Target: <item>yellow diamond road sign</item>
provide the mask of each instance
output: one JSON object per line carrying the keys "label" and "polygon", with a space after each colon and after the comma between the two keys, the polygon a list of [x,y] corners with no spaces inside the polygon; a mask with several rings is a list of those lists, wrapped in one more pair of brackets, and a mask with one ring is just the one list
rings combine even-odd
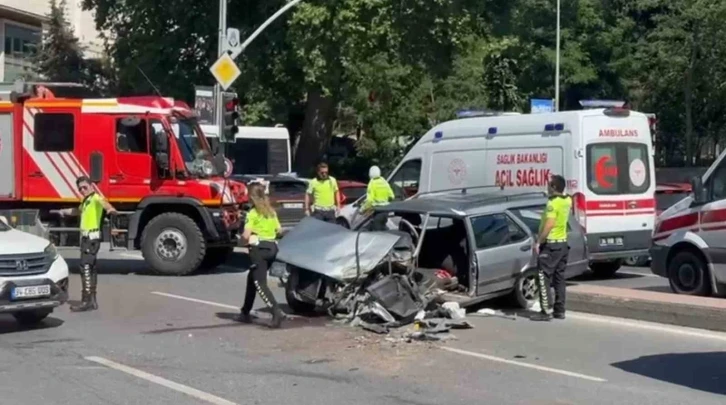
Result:
{"label": "yellow diamond road sign", "polygon": [[238,78],[241,73],[240,70],[232,58],[226,52],[209,68],[212,74],[224,90],[227,90],[232,83]]}

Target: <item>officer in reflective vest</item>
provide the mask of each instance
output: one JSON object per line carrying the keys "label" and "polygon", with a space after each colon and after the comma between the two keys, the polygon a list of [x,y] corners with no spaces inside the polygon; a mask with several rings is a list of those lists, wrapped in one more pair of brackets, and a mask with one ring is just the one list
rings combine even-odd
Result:
{"label": "officer in reflective vest", "polygon": [[96,299],[97,273],[95,268],[96,256],[99,250],[101,241],[101,222],[104,209],[110,215],[118,213],[114,207],[110,204],[100,195],[96,191],[94,186],[88,177],[81,176],[76,181],[79,192],[85,197],[78,208],[71,208],[57,211],[62,216],[71,215],[75,216],[80,214],[81,248],[80,267],[82,287],[82,300],[80,304],[71,306],[71,312],[81,312],[99,309]]}
{"label": "officer in reflective vest", "polygon": [[306,215],[311,215],[310,196],[313,198],[312,212],[312,216],[320,220],[334,223],[336,219],[337,213],[341,207],[341,200],[336,179],[329,175],[329,168],[327,164],[323,162],[318,165],[317,170],[317,177],[311,180],[309,183],[304,202]]}
{"label": "officer in reflective vest", "polygon": [[[370,180],[367,187],[367,194],[365,203],[363,207],[363,212],[367,212],[371,211],[373,207],[387,204],[394,199],[394,193],[388,182],[381,176],[380,168],[376,166],[372,166],[369,170],[369,174]],[[373,230],[386,230],[387,217],[384,215],[379,215],[373,219]]]}
{"label": "officer in reflective vest", "polygon": [[[565,273],[568,261],[569,247],[567,240],[567,229],[572,203],[571,198],[564,193],[566,183],[564,177],[555,174],[550,180],[548,187],[549,198],[541,219],[535,251],[538,255],[538,262],[539,270],[537,279],[540,297],[541,312],[532,317],[532,320],[541,321],[548,321],[553,318],[560,319],[565,319],[565,298],[566,294]],[[550,288],[554,288],[555,294],[553,310],[549,307],[552,300]]]}

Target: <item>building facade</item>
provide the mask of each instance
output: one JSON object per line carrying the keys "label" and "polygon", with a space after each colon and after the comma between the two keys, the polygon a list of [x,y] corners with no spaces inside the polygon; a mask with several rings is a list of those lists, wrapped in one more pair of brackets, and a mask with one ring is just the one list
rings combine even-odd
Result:
{"label": "building facade", "polygon": [[[26,72],[32,65],[31,59],[41,40],[44,24],[50,12],[50,0],[0,0],[0,45],[0,82],[12,82]],[[75,34],[79,39],[81,44],[85,49],[85,58],[97,58],[101,56],[102,50],[102,43],[96,30],[92,12],[81,10],[81,0],[66,0],[66,17]]]}

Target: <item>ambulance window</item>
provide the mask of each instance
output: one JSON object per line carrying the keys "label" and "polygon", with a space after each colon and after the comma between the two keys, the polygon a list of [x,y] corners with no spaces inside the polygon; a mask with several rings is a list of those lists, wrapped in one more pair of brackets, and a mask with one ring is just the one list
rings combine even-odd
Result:
{"label": "ambulance window", "polygon": [[145,120],[135,117],[125,117],[117,120],[116,125],[116,147],[119,152],[128,153],[137,153],[148,154],[149,149],[148,140],[148,128]]}
{"label": "ambulance window", "polygon": [[66,152],[73,151],[74,147],[74,118],[73,114],[63,113],[39,113],[34,116],[34,150],[44,152]]}
{"label": "ambulance window", "polygon": [[587,178],[588,188],[598,195],[639,194],[646,192],[650,186],[649,157],[646,145],[633,143],[600,143],[587,146]]}
{"label": "ambulance window", "polygon": [[418,193],[422,164],[420,159],[414,159],[404,163],[399,169],[390,179],[389,183],[391,186],[397,199],[406,199]]}
{"label": "ambulance window", "polygon": [[726,199],[726,166],[722,165],[723,166],[718,167],[710,177],[711,187],[711,200],[714,201],[719,200]]}

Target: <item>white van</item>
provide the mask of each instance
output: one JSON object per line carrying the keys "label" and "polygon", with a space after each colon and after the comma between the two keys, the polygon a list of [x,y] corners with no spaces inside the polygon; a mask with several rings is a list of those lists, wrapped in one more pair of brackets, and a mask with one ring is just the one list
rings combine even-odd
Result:
{"label": "white van", "polygon": [[653,238],[651,269],[653,273],[668,278],[672,291],[682,294],[708,296],[713,295],[723,295],[726,291],[726,228],[726,152],[724,150],[702,177],[696,177],[691,182],[692,193],[660,214],[654,230]]}
{"label": "white van", "polygon": [[[287,173],[291,171],[291,152],[288,129],[284,127],[261,127],[239,126],[235,139],[235,143],[228,146],[226,155],[234,164],[233,174],[260,175]],[[219,137],[217,125],[200,125],[213,151],[217,147]]]}
{"label": "white van", "polygon": [[[609,108],[539,114],[480,117],[454,120],[440,124],[426,133],[407,154],[388,179],[398,198],[409,198],[420,193],[488,186],[545,191],[550,175],[562,174],[567,181],[567,192],[574,197],[573,204],[578,221],[586,229],[592,270],[603,275],[612,275],[620,268],[622,258],[648,253],[655,218],[653,150],[648,118],[644,114],[621,108]],[[354,225],[362,218],[358,213],[348,214],[338,220]]]}

